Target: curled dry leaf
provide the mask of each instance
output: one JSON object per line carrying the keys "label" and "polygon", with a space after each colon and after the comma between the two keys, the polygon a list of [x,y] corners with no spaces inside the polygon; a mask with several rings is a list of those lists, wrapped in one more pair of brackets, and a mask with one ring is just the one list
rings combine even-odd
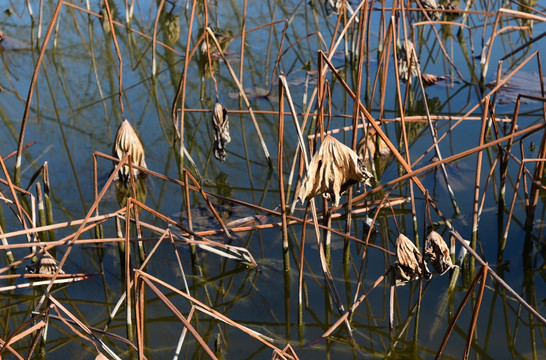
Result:
{"label": "curled dry leaf", "polygon": [[[35,262],[28,266],[26,268],[29,273],[36,274],[47,275],[51,275],[55,274],[58,268],[58,264],[56,260],[49,254],[45,253]],[[59,273],[64,274],[64,270],[60,270]]]}
{"label": "curled dry leaf", "polygon": [[449,270],[456,266],[451,261],[449,248],[441,236],[441,235],[434,231],[432,231],[428,236],[425,243],[425,255],[434,268],[436,272],[442,275]]}
{"label": "curled dry leaf", "polygon": [[400,234],[396,241],[396,261],[395,266],[396,286],[405,285],[408,281],[423,278],[430,278],[431,274],[426,265],[420,252],[413,242],[403,234]]}
{"label": "curled dry leaf", "polygon": [[227,156],[225,148],[226,144],[231,141],[229,130],[229,126],[228,113],[221,103],[216,102],[213,109],[212,116],[212,122],[214,134],[214,154],[217,159],[221,161],[225,161]]}
{"label": "curled dry leaf", "polygon": [[[409,39],[404,39],[404,40],[399,48],[397,55],[398,57],[398,70],[400,79],[404,82],[408,82],[409,79],[418,75],[418,71],[417,67],[418,65],[418,61],[413,43]],[[411,63],[411,75],[410,72],[410,61]]]}
{"label": "curled dry leaf", "polygon": [[[117,132],[112,152],[114,157],[121,160],[128,154],[130,154],[132,163],[143,168],[147,168],[145,160],[145,155],[143,146],[138,136],[131,125],[128,120],[125,119],[121,124]],[[119,178],[125,181],[129,180],[129,172],[130,170],[128,165],[124,165],[120,170],[119,174]],[[138,176],[139,170],[133,168],[133,174]],[[113,164],[117,166],[117,163]]]}
{"label": "curled dry leaf", "polygon": [[297,197],[302,203],[307,200],[319,194],[323,194],[323,196],[333,202],[336,207],[339,203],[341,194],[354,184],[360,182],[371,187],[370,181],[372,174],[368,172],[366,166],[354,151],[331,136],[326,136],[319,150],[313,156],[306,175],[299,190]]}

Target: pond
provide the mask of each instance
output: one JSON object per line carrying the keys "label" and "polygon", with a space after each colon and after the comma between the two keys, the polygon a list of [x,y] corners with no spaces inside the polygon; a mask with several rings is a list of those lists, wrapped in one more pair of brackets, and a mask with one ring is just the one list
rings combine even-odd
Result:
{"label": "pond", "polygon": [[[536,1],[442,2],[437,10],[428,9],[433,0],[419,2],[375,1],[124,1],[33,1],[0,3],[1,61],[0,95],[2,176],[0,224],[2,232],[0,358],[171,358],[278,359],[442,358],[546,358],[546,249],[543,226],[546,214],[543,167],[546,156],[543,57],[545,25],[544,4]],[[367,187],[354,178],[337,204],[319,195],[296,201],[313,155],[333,138],[356,151],[334,146],[338,163],[348,153],[365,157],[366,150],[376,153],[363,162],[372,176]],[[110,156],[119,126],[126,118],[145,150],[145,169],[137,176],[120,177]],[[410,268],[401,263],[400,233],[408,237],[410,251],[426,252],[425,240],[432,229],[444,238],[448,266],[444,274],[431,274]],[[213,108],[220,102],[218,122],[229,123],[215,143]],[[49,261],[51,275],[41,275],[36,260]],[[386,156],[373,150],[383,145]],[[324,172],[327,155],[318,165]]]}

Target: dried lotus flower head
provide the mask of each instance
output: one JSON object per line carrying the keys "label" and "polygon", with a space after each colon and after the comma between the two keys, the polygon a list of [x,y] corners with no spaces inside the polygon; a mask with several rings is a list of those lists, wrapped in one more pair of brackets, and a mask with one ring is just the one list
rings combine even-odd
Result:
{"label": "dried lotus flower head", "polygon": [[395,268],[396,286],[404,285],[409,281],[421,278],[430,278],[431,274],[426,265],[420,252],[413,242],[403,234],[400,234],[396,241],[396,259]]}
{"label": "dried lotus flower head", "polygon": [[[45,275],[52,275],[56,273],[58,268],[58,264],[56,260],[49,254],[45,253],[35,262],[28,266],[27,265],[27,270],[29,273]],[[59,273],[64,274],[64,270],[60,270]]]}
{"label": "dried lotus flower head", "polygon": [[438,274],[442,275],[449,270],[455,267],[451,260],[449,248],[448,247],[441,235],[434,231],[431,231],[426,240],[425,245],[425,255],[427,259],[432,265]]}
{"label": "dried lotus flower head", "polygon": [[349,187],[359,182],[371,186],[370,181],[372,174],[368,172],[366,166],[354,151],[331,136],[326,136],[319,150],[313,156],[306,175],[302,183],[297,196],[298,200],[302,202],[320,194],[331,201],[337,207],[342,193],[346,191]]}
{"label": "dried lotus flower head", "polygon": [[332,14],[339,14],[340,11],[343,5],[343,1],[341,0],[325,0],[324,2],[324,6],[327,16],[331,15]]}
{"label": "dried lotus flower head", "polygon": [[[147,168],[145,160],[145,156],[144,149],[141,142],[129,121],[125,119],[121,124],[117,131],[115,140],[112,152],[114,157],[121,160],[128,154],[130,154],[133,164],[145,168]],[[129,178],[129,173],[130,169],[128,165],[123,165],[119,172],[119,177],[126,182]],[[133,173],[135,176],[139,174],[139,170],[133,168]],[[118,165],[115,161],[114,166]]]}
{"label": "dried lotus flower head", "polygon": [[[398,59],[398,71],[400,79],[404,82],[408,82],[412,76],[413,77],[418,76],[418,61],[413,43],[409,39],[405,39],[399,47],[397,55]],[[410,69],[410,62],[411,64],[411,72]]]}
{"label": "dried lotus flower head", "polygon": [[[438,4],[436,0],[421,0],[422,5],[425,10],[437,10],[442,9],[443,11],[444,7],[443,6]],[[442,15],[442,11],[428,11],[428,14],[431,20],[437,20],[437,21],[441,20]]]}
{"label": "dried lotus flower head", "polygon": [[225,148],[226,144],[231,141],[229,130],[229,126],[228,113],[224,106],[220,103],[216,102],[213,109],[212,114],[212,122],[214,134],[214,154],[217,159],[221,161],[225,161],[227,156]]}

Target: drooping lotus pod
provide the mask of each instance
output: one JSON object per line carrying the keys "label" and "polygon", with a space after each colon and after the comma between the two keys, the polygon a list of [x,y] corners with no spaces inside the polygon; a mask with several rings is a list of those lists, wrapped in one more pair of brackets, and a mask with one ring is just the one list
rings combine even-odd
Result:
{"label": "drooping lotus pod", "polygon": [[441,235],[434,231],[431,231],[426,240],[425,245],[425,255],[427,259],[432,265],[438,274],[442,275],[449,270],[456,266],[451,261],[449,248],[448,247]]}
{"label": "drooping lotus pod", "polygon": [[227,109],[220,103],[216,102],[213,109],[212,114],[212,123],[214,134],[214,154],[217,159],[221,161],[225,161],[227,156],[225,147],[227,143],[231,141],[229,130],[229,122]]}
{"label": "drooping lotus pod", "polygon": [[[114,157],[121,160],[128,154],[130,154],[133,164],[145,168],[147,168],[145,160],[145,155],[143,146],[138,136],[131,125],[128,120],[125,119],[121,124],[117,131],[115,140],[112,152]],[[119,178],[125,181],[129,179],[129,165],[123,165],[119,172]],[[139,170],[133,168],[133,175],[139,175]],[[114,162],[114,166],[118,165]]]}
{"label": "drooping lotus pod", "polygon": [[337,206],[341,196],[349,187],[359,182],[371,187],[370,180],[373,176],[367,169],[363,162],[354,151],[331,136],[326,136],[320,148],[313,156],[306,175],[299,190],[297,197],[302,203],[306,200],[320,194]]}
{"label": "drooping lotus pod", "polygon": [[396,283],[397,286],[404,285],[409,281],[421,278],[430,278],[431,274],[424,261],[423,257],[418,249],[412,241],[401,233],[396,240],[396,261],[395,265]]}
{"label": "drooping lotus pod", "polygon": [[[421,0],[424,9],[429,10],[435,10],[444,9],[444,7],[443,6],[438,4],[436,0]],[[441,20],[442,14],[444,14],[440,11],[429,11],[428,14],[432,21],[433,20]]]}
{"label": "drooping lotus pod", "polygon": [[[410,81],[410,78],[418,76],[418,61],[413,43],[409,39],[404,39],[402,43],[399,47],[397,55],[398,59],[398,69],[399,77],[404,83]],[[411,63],[411,70],[410,67],[410,61]]]}
{"label": "drooping lotus pod", "polygon": [[[58,268],[58,264],[56,260],[48,253],[44,253],[36,262],[26,267],[27,271],[30,273],[44,275],[51,275],[55,274]],[[59,272],[60,274],[64,274],[64,270],[63,272],[62,268]]]}

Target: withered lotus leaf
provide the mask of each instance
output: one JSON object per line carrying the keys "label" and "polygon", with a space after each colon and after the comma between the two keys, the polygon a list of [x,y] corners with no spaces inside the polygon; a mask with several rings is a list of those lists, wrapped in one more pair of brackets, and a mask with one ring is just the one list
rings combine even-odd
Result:
{"label": "withered lotus leaf", "polygon": [[[145,154],[143,146],[138,136],[131,125],[128,120],[125,119],[121,124],[117,131],[115,140],[112,152],[114,157],[121,160],[128,154],[130,154],[133,164],[145,168],[147,168],[145,160]],[[129,165],[124,165],[120,170],[120,177],[125,180],[128,180],[129,176]],[[133,174],[138,176],[139,170],[133,168]],[[117,166],[117,163],[113,164]]]}
{"label": "withered lotus leaf", "polygon": [[336,206],[339,204],[341,194],[346,191],[349,187],[359,182],[371,186],[370,181],[372,174],[368,172],[366,166],[354,151],[331,136],[326,136],[319,150],[313,156],[306,175],[299,190],[297,197],[302,203],[307,200],[319,194],[321,194]]}
{"label": "withered lotus leaf", "polygon": [[404,285],[409,281],[421,278],[430,278],[431,274],[426,265],[420,252],[413,242],[403,234],[400,234],[396,241],[396,261],[395,266],[396,284],[397,286]]}
{"label": "withered lotus leaf", "polygon": [[227,143],[231,141],[229,130],[229,126],[228,113],[224,106],[220,103],[216,102],[213,109],[212,116],[212,122],[214,134],[214,154],[217,159],[221,161],[225,161],[227,156],[225,147]]}
{"label": "withered lotus leaf", "polygon": [[441,235],[434,231],[432,231],[428,236],[425,243],[425,255],[434,268],[436,272],[442,275],[449,270],[456,266],[451,261],[449,248],[448,247]]}

